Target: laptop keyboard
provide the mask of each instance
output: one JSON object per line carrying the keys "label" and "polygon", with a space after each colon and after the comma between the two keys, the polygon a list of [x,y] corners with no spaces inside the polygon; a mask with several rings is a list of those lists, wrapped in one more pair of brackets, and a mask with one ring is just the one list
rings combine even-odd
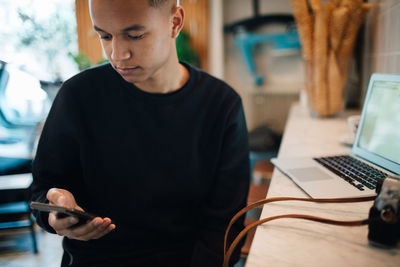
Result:
{"label": "laptop keyboard", "polygon": [[388,175],[385,173],[365,163],[350,156],[346,155],[341,156],[323,157],[313,159],[327,168],[357,188],[361,191],[365,191],[365,187],[374,190],[379,180],[385,179]]}

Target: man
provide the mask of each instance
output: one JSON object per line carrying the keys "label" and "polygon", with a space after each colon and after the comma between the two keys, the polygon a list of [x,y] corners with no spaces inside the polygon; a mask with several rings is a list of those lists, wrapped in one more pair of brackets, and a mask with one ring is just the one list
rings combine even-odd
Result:
{"label": "man", "polygon": [[[34,212],[38,222],[47,231],[64,236],[62,266],[221,266],[223,257],[223,236],[229,220],[246,202],[249,179],[249,168],[247,131],[240,97],[225,83],[177,59],[175,40],[183,26],[184,10],[173,0],[92,0],[90,4],[91,18],[110,63],[87,70],[65,82],[54,102],[42,132],[33,168],[32,200],[84,210],[99,216],[83,225],[76,227],[77,217],[61,218],[55,213]],[[234,226],[234,234],[243,226],[241,222]]]}

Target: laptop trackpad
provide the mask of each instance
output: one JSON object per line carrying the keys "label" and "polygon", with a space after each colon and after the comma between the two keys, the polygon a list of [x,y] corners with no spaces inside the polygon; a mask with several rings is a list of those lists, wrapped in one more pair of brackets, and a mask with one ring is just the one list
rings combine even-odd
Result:
{"label": "laptop trackpad", "polygon": [[305,168],[291,169],[287,171],[295,177],[300,181],[303,182],[315,181],[332,179],[334,178],[328,175],[328,174],[316,167],[308,167],[310,168]]}

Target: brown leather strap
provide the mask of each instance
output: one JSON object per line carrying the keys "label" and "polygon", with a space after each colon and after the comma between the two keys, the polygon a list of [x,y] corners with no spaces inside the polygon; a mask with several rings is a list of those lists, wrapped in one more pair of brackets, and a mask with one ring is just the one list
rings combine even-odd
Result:
{"label": "brown leather strap", "polygon": [[249,225],[243,230],[241,231],[232,243],[227,252],[225,253],[223,267],[228,267],[230,258],[233,252],[238,244],[252,228],[256,227],[259,225],[272,220],[284,218],[295,218],[308,220],[315,221],[323,223],[330,224],[345,226],[359,226],[364,225],[368,223],[368,219],[363,220],[351,221],[340,221],[328,219],[320,217],[313,216],[300,214],[284,214],[286,215],[281,215],[268,217],[261,220],[256,221]]}
{"label": "brown leather strap", "polygon": [[224,244],[224,266],[228,266],[229,261],[230,257],[234,250],[237,245],[240,241],[246,234],[250,230],[260,224],[273,220],[283,218],[298,218],[310,220],[325,223],[347,226],[354,226],[366,224],[368,220],[356,221],[337,221],[324,218],[307,215],[297,214],[290,214],[274,216],[259,220],[249,225],[243,230],[239,234],[228,249],[227,244],[227,239],[231,228],[234,223],[237,219],[243,215],[248,211],[259,206],[263,205],[267,203],[279,201],[304,201],[308,202],[329,203],[351,203],[355,202],[372,201],[377,197],[373,196],[373,197],[348,198],[330,199],[316,199],[304,198],[282,197],[278,197],[263,199],[252,204],[244,208],[237,213],[231,220],[227,228],[225,233]]}

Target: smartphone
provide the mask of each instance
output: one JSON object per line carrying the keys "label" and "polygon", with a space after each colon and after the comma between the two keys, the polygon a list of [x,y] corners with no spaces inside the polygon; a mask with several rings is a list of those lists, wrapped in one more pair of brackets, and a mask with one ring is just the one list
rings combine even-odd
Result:
{"label": "smartphone", "polygon": [[29,207],[33,210],[35,210],[47,212],[57,212],[58,214],[58,218],[63,218],[69,216],[73,216],[78,218],[79,222],[73,226],[78,226],[84,224],[88,221],[93,219],[98,216],[85,212],[75,209],[70,209],[65,207],[49,204],[37,202],[31,202]]}

